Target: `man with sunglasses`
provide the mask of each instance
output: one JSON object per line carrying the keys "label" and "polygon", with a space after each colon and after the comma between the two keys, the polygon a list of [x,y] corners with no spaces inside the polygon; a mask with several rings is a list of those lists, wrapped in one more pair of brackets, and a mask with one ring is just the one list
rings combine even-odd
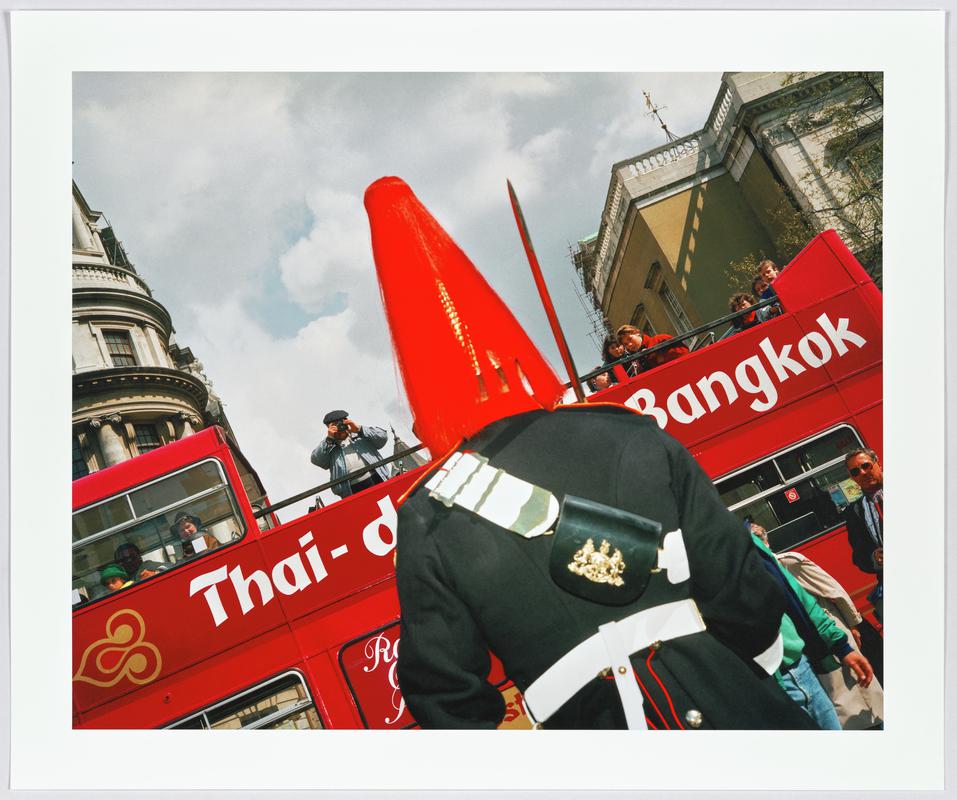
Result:
{"label": "man with sunglasses", "polygon": [[882,621],[883,603],[883,472],[875,451],[867,448],[858,448],[846,454],[845,463],[849,476],[861,488],[863,496],[848,506],[844,513],[854,564],[864,572],[877,574],[878,585],[868,597],[874,604],[875,616]]}

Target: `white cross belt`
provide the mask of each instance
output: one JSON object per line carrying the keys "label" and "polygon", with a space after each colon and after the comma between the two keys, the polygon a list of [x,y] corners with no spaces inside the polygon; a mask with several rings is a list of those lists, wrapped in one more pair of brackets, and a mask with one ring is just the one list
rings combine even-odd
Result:
{"label": "white cross belt", "polygon": [[706,627],[693,600],[688,599],[660,605],[635,613],[621,620],[600,625],[598,632],[582,642],[559,659],[528,687],[523,695],[527,707],[536,721],[543,722],[549,718],[577,692],[607,668],[612,670],[629,729],[646,729],[646,723],[641,692],[633,674],[630,655],[653,644],[704,631]]}

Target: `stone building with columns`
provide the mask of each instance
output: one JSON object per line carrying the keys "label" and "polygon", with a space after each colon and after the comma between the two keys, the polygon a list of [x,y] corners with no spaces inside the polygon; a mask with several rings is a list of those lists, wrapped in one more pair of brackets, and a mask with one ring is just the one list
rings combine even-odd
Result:
{"label": "stone building with columns", "polygon": [[72,345],[73,398],[72,409],[73,479],[107,467],[179,439],[214,423],[232,433],[220,401],[191,351],[176,344],[172,321],[166,308],[154,298],[146,281],[139,275],[110,226],[102,225],[103,214],[90,208],[75,182],[73,186]]}
{"label": "stone building with columns", "polygon": [[879,73],[747,73],[725,73],[703,129],[613,165],[611,179],[597,235],[581,240],[571,256],[585,291],[611,328],[629,322],[651,333],[681,333],[728,313],[732,262],[754,263],[765,256],[785,264],[814,233],[833,227],[876,279],[880,279],[883,87]]}

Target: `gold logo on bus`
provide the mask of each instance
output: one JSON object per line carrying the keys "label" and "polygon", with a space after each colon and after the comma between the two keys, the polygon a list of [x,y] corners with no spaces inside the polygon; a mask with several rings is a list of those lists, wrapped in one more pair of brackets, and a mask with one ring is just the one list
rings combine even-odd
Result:
{"label": "gold logo on bus", "polygon": [[73,680],[85,682],[100,687],[111,687],[125,679],[136,685],[143,685],[155,680],[161,671],[162,659],[158,648],[145,640],[145,624],[141,615],[132,609],[123,609],[114,613],[106,622],[106,636],[90,644],[84,652]]}

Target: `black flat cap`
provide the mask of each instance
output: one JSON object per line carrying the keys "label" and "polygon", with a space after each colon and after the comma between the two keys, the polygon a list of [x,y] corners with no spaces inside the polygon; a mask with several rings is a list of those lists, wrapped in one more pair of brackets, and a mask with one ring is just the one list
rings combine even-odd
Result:
{"label": "black flat cap", "polygon": [[348,418],[348,412],[341,410],[333,410],[326,414],[323,419],[323,424],[328,425],[335,422]]}

